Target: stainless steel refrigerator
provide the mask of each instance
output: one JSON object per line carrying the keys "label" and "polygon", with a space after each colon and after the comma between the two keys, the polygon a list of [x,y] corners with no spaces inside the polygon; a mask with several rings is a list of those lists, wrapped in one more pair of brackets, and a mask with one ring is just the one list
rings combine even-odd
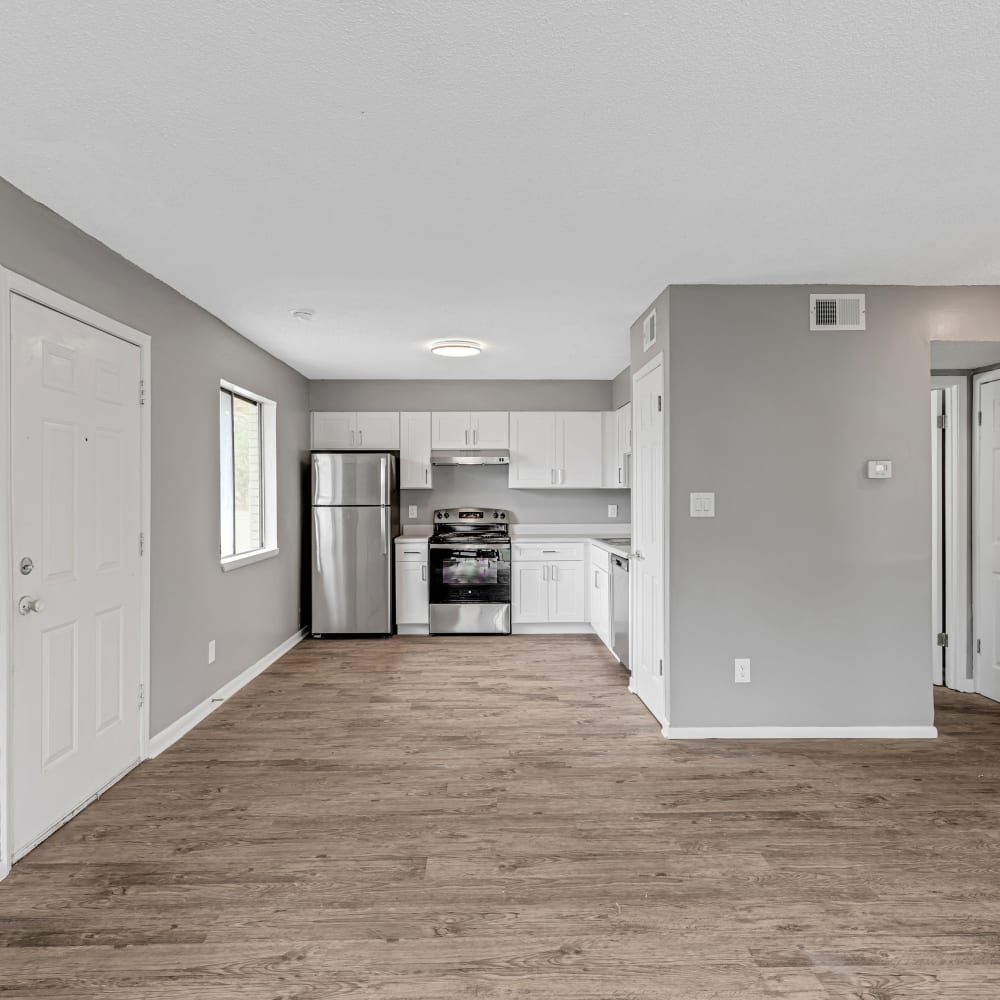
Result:
{"label": "stainless steel refrigerator", "polygon": [[391,635],[394,630],[393,540],[399,532],[399,498],[396,457],[393,453],[313,452],[311,476],[312,550],[311,554],[312,612],[311,634],[315,637]]}

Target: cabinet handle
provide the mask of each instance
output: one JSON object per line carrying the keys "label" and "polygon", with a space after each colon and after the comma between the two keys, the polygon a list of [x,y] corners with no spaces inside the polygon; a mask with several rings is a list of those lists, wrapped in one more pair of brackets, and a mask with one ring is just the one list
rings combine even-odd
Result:
{"label": "cabinet handle", "polygon": [[356,447],[356,432],[353,430],[350,431],[351,439],[351,447]]}
{"label": "cabinet handle", "polygon": [[598,572],[599,571],[595,570],[594,575],[594,588],[599,590]]}
{"label": "cabinet handle", "polygon": [[422,550],[404,550],[404,554],[414,554],[421,555],[423,554]]}
{"label": "cabinet handle", "polygon": [[622,468],[620,465],[618,468],[618,482],[621,486],[622,482]]}
{"label": "cabinet handle", "polygon": [[556,583],[558,579],[557,570],[557,566],[555,565],[550,566],[551,572],[551,580]]}
{"label": "cabinet handle", "polygon": [[559,484],[562,485],[565,483],[565,469],[559,469]]}
{"label": "cabinet handle", "polygon": [[473,439],[473,444],[478,444],[478,428],[474,428],[472,431]]}
{"label": "cabinet handle", "polygon": [[357,433],[358,439],[358,447],[363,446],[363,433],[360,429]]}
{"label": "cabinet handle", "polygon": [[543,565],[542,570],[542,581],[547,583],[548,577],[548,566]]}
{"label": "cabinet handle", "polygon": [[469,446],[469,430],[465,430],[464,435],[465,444]]}
{"label": "cabinet handle", "polygon": [[550,484],[554,485],[555,483],[555,469],[550,469]]}
{"label": "cabinet handle", "polygon": [[425,485],[429,483],[429,470],[426,466],[425,469]]}
{"label": "cabinet handle", "polygon": [[423,564],[421,567],[421,578],[422,582],[426,582],[428,578],[427,573],[427,565]]}
{"label": "cabinet handle", "polygon": [[559,550],[557,549],[553,549],[555,550],[542,550],[542,554],[558,554]]}

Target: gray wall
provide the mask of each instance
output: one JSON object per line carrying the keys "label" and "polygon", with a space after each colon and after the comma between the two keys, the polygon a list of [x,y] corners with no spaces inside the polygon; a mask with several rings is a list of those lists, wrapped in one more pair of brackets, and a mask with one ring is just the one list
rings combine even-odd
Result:
{"label": "gray wall", "polygon": [[[323,380],[310,383],[310,408],[314,410],[394,410],[407,411],[502,410],[612,410],[612,381],[576,380]],[[430,524],[433,509],[463,505],[494,506],[512,511],[516,523],[621,523],[630,521],[630,493],[624,490],[514,490],[507,488],[508,470],[500,467],[434,468],[434,490],[406,490],[401,493],[403,524]],[[618,504],[618,518],[607,518],[607,504]],[[408,518],[408,506],[415,503],[419,510],[416,519]]]}
{"label": "gray wall", "polygon": [[508,410],[612,410],[612,382],[593,380],[317,380],[309,383],[310,410],[394,410],[405,411]]}
{"label": "gray wall", "polygon": [[627,367],[616,376],[612,382],[612,408],[617,409],[631,401],[631,393],[632,389],[631,376],[631,369]]}
{"label": "gray wall", "polygon": [[[930,445],[928,427],[930,340],[995,340],[1000,334],[1000,288],[866,287],[867,332],[809,333],[809,287],[674,287],[670,289],[670,471],[672,486],[670,521],[670,725],[928,725],[933,717],[930,677]],[[717,493],[716,519],[689,519],[688,492],[705,490]],[[868,482],[862,471],[869,458],[893,459],[894,479]],[[733,684],[733,659],[752,657],[752,683]]]}
{"label": "gray wall", "polygon": [[[297,631],[300,625],[301,466],[308,449],[308,392],[306,379],[232,331],[211,315],[14,188],[0,180],[0,261],[3,265],[81,303],[152,336],[152,523],[150,555],[152,583],[150,727],[154,735]],[[279,557],[223,574],[219,565],[219,478],[218,389],[222,377],[274,399],[277,403],[278,449]],[[207,666],[207,643],[217,640],[217,662]]]}

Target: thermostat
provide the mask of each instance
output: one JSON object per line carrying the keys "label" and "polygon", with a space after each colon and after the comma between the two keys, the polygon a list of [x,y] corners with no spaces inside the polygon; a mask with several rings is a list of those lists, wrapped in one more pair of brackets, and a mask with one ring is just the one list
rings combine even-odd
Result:
{"label": "thermostat", "polygon": [[888,479],[892,478],[892,462],[889,460],[869,460],[867,464],[867,478],[872,479]]}

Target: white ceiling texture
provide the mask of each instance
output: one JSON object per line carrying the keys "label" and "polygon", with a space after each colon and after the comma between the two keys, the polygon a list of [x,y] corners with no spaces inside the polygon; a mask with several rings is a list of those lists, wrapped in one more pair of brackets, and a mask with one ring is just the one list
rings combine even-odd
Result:
{"label": "white ceiling texture", "polygon": [[[995,3],[954,0],[810,0],[796,4],[700,0],[506,0],[502,2],[320,2],[316,0],[5,0],[0,18],[0,174],[311,377],[609,378],[626,365],[628,325],[667,283],[995,283],[1000,275],[1000,134],[996,114],[1000,85],[1000,9]],[[471,362],[434,358],[426,346],[443,337],[478,338],[488,349]],[[298,307],[316,311],[310,324],[289,317]]]}

